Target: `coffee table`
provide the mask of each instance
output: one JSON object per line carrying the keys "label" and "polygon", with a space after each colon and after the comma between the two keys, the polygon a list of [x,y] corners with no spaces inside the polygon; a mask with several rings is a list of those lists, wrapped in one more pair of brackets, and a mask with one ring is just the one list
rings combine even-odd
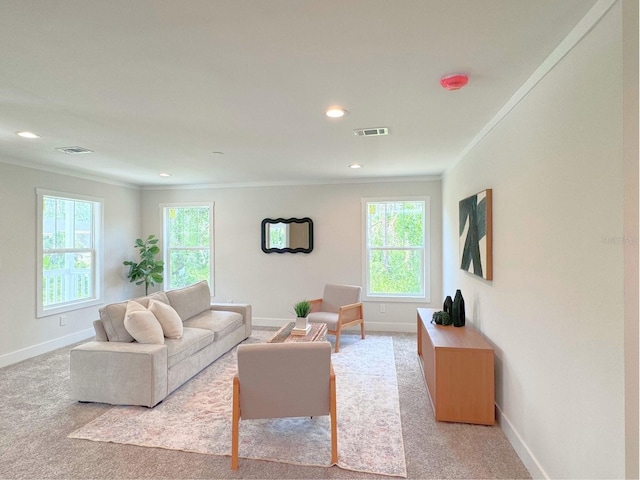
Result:
{"label": "coffee table", "polygon": [[308,322],[311,327],[309,333],[306,335],[292,335],[291,332],[295,326],[295,322],[289,322],[279,329],[267,342],[268,343],[306,342],[325,341],[327,332],[327,325],[323,323]]}

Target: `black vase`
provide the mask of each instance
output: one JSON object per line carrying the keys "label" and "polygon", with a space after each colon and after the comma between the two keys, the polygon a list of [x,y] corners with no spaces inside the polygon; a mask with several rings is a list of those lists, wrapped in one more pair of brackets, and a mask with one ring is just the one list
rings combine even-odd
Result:
{"label": "black vase", "polygon": [[454,327],[461,327],[465,325],[465,306],[464,299],[461,293],[461,290],[457,289],[453,301],[451,314]]}
{"label": "black vase", "polygon": [[452,310],[452,304],[453,302],[451,296],[447,296],[444,301],[443,307],[443,311],[449,313],[451,316]]}

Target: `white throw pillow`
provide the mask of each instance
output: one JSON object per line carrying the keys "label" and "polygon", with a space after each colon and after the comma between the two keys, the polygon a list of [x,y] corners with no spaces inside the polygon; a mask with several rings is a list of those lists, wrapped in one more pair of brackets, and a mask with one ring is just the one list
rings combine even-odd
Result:
{"label": "white throw pillow", "polygon": [[153,313],[160,324],[165,337],[169,338],[178,339],[182,337],[183,333],[183,324],[182,320],[174,308],[169,305],[153,299],[149,303],[149,311]]}
{"label": "white throw pillow", "polygon": [[124,321],[124,326],[127,331],[138,343],[149,344],[164,344],[164,337],[161,325],[152,312],[143,307],[142,305],[136,302],[128,301]]}

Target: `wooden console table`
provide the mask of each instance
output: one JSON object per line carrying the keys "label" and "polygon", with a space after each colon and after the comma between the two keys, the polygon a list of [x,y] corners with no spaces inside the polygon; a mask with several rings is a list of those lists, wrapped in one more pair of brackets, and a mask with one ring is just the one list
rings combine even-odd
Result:
{"label": "wooden console table", "polygon": [[443,421],[490,425],[495,424],[494,349],[472,326],[457,327],[432,324],[431,320],[435,309],[417,308],[417,346],[419,358],[428,393],[437,421]]}

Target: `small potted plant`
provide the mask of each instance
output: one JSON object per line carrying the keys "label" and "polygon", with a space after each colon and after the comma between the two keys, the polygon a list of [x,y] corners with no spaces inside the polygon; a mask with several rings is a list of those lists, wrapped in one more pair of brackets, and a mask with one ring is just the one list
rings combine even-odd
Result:
{"label": "small potted plant", "polygon": [[298,302],[294,306],[294,311],[297,317],[296,320],[295,330],[300,331],[307,331],[307,317],[311,311],[311,303],[307,300],[303,300]]}

